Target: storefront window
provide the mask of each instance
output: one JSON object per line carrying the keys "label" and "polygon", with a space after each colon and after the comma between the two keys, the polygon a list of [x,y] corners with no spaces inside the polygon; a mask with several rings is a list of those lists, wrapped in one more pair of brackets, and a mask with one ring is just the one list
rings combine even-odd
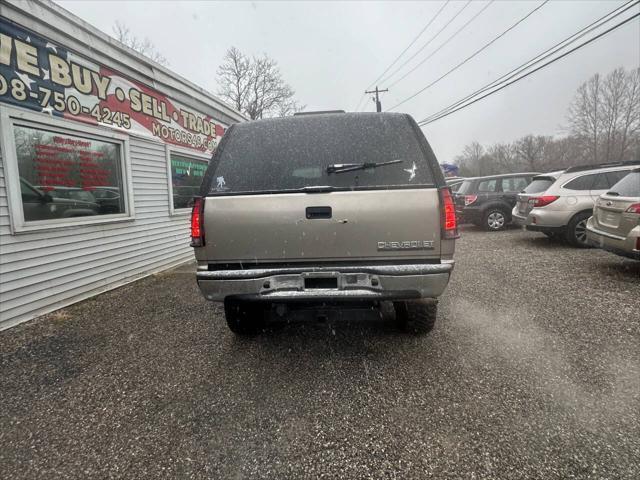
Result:
{"label": "storefront window", "polygon": [[208,165],[207,161],[188,157],[172,153],[170,156],[171,162],[171,176],[173,195],[173,209],[191,208],[193,197],[198,195],[204,174]]}
{"label": "storefront window", "polygon": [[99,215],[120,214],[125,212],[123,176],[121,165],[121,144],[49,131],[37,128],[22,126],[14,126],[14,132],[24,218],[26,222]]}

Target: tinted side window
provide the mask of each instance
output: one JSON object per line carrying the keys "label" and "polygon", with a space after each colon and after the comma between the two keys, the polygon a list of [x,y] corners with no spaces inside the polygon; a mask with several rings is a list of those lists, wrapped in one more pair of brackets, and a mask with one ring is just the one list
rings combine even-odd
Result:
{"label": "tinted side window", "polygon": [[610,184],[605,173],[601,173],[596,176],[593,186],[592,185],[592,190],[604,190],[610,187],[613,184]]}
{"label": "tinted side window", "polygon": [[594,183],[595,178],[597,175],[592,174],[590,175],[584,175],[576,178],[567,183],[563,188],[570,190],[591,190]]}
{"label": "tinted side window", "polygon": [[498,184],[497,179],[493,179],[489,180],[485,180],[478,183],[477,191],[480,192],[495,192],[496,190],[497,182]]}

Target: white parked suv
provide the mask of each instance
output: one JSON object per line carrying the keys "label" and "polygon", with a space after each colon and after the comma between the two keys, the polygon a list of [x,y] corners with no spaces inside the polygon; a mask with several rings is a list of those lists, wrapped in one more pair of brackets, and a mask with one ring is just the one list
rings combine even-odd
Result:
{"label": "white parked suv", "polygon": [[621,162],[616,163],[571,167],[560,173],[555,172],[551,175],[541,176],[540,180],[546,181],[549,185],[546,189],[534,195],[524,192],[518,195],[518,201],[512,213],[514,223],[525,226],[527,230],[542,232],[549,236],[562,236],[574,247],[587,247],[586,223],[593,212],[595,201],[631,170],[639,166],[640,162]]}

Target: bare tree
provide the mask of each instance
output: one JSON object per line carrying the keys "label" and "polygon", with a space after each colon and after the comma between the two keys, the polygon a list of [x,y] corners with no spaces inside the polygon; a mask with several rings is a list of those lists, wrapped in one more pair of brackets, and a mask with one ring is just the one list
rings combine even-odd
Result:
{"label": "bare tree", "polygon": [[604,158],[610,159],[614,150],[622,111],[622,104],[624,100],[626,85],[626,76],[623,68],[618,68],[608,75],[602,87],[602,98],[601,121],[603,125],[603,140]]}
{"label": "bare tree", "polygon": [[640,130],[640,68],[629,72],[621,67],[602,78],[598,73],[580,86],[570,107],[568,117],[571,133],[582,141],[587,158],[595,162],[608,162],[629,159],[633,149],[633,144]]}
{"label": "bare tree", "polygon": [[475,176],[532,171],[543,172],[563,169],[584,162],[583,140],[573,136],[561,137],[556,139],[552,137],[527,135],[510,143],[497,143],[485,148],[477,142],[472,143],[464,148],[463,153],[456,158],[456,162],[460,167],[461,175]]}
{"label": "bare tree", "polygon": [[253,119],[268,117],[290,115],[305,108],[294,100],[295,91],[283,79],[276,61],[266,56],[249,58],[236,48],[232,46],[227,52],[217,72],[219,87],[218,94],[237,109]]}
{"label": "bare tree", "polygon": [[490,174],[514,171],[517,167],[518,160],[516,148],[512,144],[504,143],[497,143],[488,148],[487,155],[489,158],[485,159],[485,162],[491,171]]}
{"label": "bare tree", "polygon": [[470,144],[465,146],[461,155],[458,156],[454,159],[454,163],[460,167],[460,175],[473,176],[480,175],[482,167],[480,161],[485,152],[484,147],[479,142],[475,141]]}
{"label": "bare tree", "polygon": [[132,34],[129,28],[124,24],[118,21],[117,20],[112,28],[116,39],[120,42],[132,49],[158,63],[167,67],[168,63],[166,58],[158,51],[153,43],[146,37],[142,40]]}
{"label": "bare tree", "polygon": [[551,140],[551,137],[527,135],[516,141],[514,145],[515,154],[519,162],[527,169],[531,171],[541,171],[545,161],[545,149]]}
{"label": "bare tree", "polygon": [[540,171],[548,171],[565,168],[577,165],[584,161],[584,152],[581,140],[574,136],[568,136],[550,140],[545,147],[543,169]]}
{"label": "bare tree", "polygon": [[619,152],[618,154],[620,159],[636,159],[640,158],[638,154],[640,147],[640,67],[628,73],[626,77],[626,88],[621,107],[622,114],[621,127]]}
{"label": "bare tree", "polygon": [[598,122],[598,112],[600,104],[600,75],[596,74],[578,88],[576,96],[569,109],[569,122],[572,133],[583,140],[587,153],[595,163],[598,159],[598,142],[600,122]]}
{"label": "bare tree", "polygon": [[543,172],[563,169],[587,162],[637,161],[640,157],[640,68],[628,72],[619,67],[604,77],[596,74],[579,87],[568,111],[570,135],[558,137],[527,135],[509,144],[497,143],[485,149],[482,145],[475,141],[465,147],[455,161],[460,167],[461,175],[476,176],[500,173],[514,173],[526,170]]}
{"label": "bare tree", "polygon": [[251,60],[240,52],[236,47],[231,47],[226,53],[223,64],[218,69],[218,82],[220,85],[219,95],[230,103],[238,111],[243,111],[246,103],[250,86],[251,70]]}

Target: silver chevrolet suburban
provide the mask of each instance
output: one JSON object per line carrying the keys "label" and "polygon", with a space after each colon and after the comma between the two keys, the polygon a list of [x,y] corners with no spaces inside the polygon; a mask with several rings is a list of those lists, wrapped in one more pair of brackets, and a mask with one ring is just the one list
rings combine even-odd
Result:
{"label": "silver chevrolet suburban", "polygon": [[453,200],[432,150],[415,121],[405,114],[331,112],[307,114],[235,124],[225,133],[211,161],[192,211],[191,234],[197,262],[197,283],[206,299],[223,302],[228,327],[239,335],[259,332],[269,311],[282,312],[294,304],[350,305],[370,305],[392,300],[398,322],[413,333],[425,333],[431,329],[436,318],[437,298],[444,292],[453,268],[454,241],[458,234]]}

